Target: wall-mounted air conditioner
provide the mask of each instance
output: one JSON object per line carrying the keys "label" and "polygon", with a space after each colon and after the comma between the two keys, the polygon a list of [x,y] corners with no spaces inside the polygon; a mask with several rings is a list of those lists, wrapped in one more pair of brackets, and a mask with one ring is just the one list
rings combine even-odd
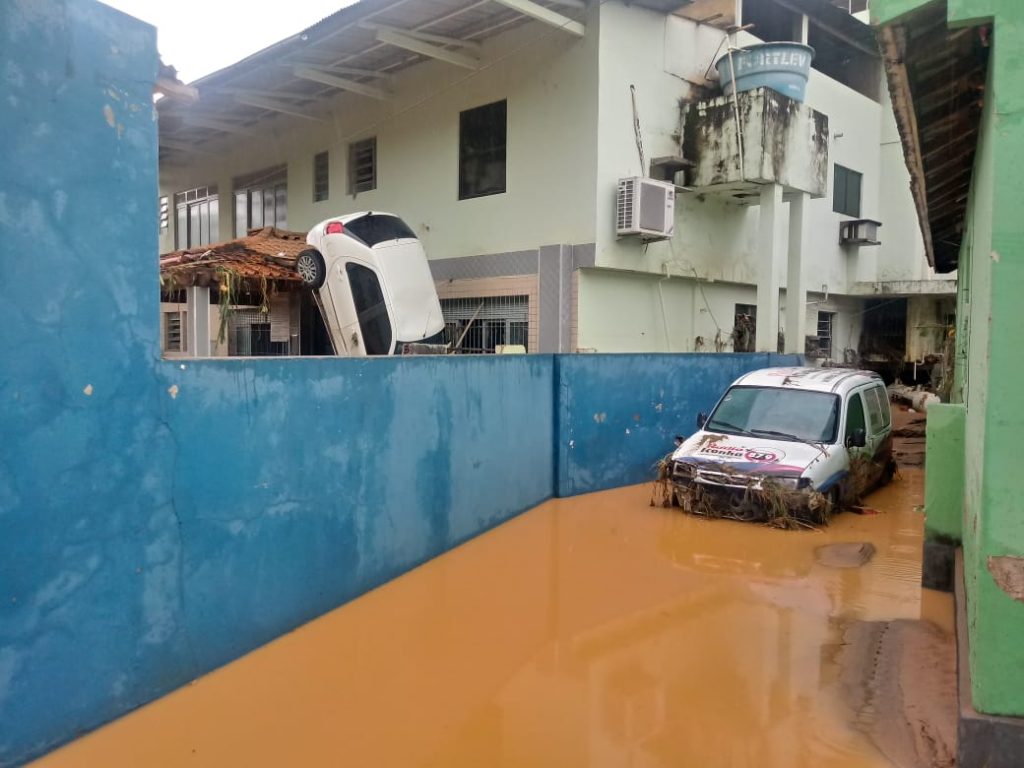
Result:
{"label": "wall-mounted air conditioner", "polygon": [[878,228],[882,226],[880,222],[868,219],[843,220],[840,224],[840,236],[839,241],[841,245],[861,245],[876,246],[881,244],[878,238]]}
{"label": "wall-mounted air conditioner", "polygon": [[638,236],[646,242],[671,238],[674,232],[675,210],[675,188],[672,183],[639,177],[619,179],[616,206],[616,230],[618,236]]}

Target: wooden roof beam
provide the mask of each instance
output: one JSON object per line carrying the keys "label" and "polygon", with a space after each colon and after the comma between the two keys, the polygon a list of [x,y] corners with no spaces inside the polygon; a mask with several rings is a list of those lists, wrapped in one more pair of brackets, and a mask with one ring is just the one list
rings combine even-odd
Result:
{"label": "wooden roof beam", "polygon": [[184,120],[185,124],[189,126],[214,130],[226,133],[253,137],[259,135],[259,132],[249,127],[217,119],[195,115],[185,115]]}
{"label": "wooden roof beam", "polygon": [[419,54],[426,57],[439,60],[468,69],[473,70],[478,69],[479,63],[477,58],[462,52],[450,50],[423,38],[422,33],[413,33],[382,27],[376,27],[376,37],[378,41]]}
{"label": "wooden roof beam", "polygon": [[315,121],[323,121],[323,119],[304,110],[300,107],[275,97],[266,96],[249,91],[241,90],[236,90],[231,93],[238,103],[261,108],[304,119]]}
{"label": "wooden roof beam", "polygon": [[182,142],[171,139],[163,138],[159,138],[159,147],[166,148],[188,154],[198,154],[210,156],[216,156],[222,154],[208,149],[200,147],[188,142]]}
{"label": "wooden roof beam", "polygon": [[531,0],[494,0],[499,4],[539,21],[579,37],[583,37],[585,33],[585,26],[581,23],[573,20],[557,12],[543,6]]}
{"label": "wooden roof beam", "polygon": [[323,84],[338,89],[380,100],[386,100],[391,96],[386,90],[367,84],[340,77],[331,73],[308,67],[297,67],[292,70],[295,77]]}

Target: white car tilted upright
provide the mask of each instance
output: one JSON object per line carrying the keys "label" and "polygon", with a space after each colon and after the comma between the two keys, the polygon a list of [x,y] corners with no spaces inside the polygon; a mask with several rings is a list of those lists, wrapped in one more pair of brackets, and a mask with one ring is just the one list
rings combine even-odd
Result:
{"label": "white car tilted upright", "polygon": [[305,285],[315,290],[320,308],[336,354],[346,356],[391,355],[401,351],[401,344],[422,342],[440,333],[444,327],[442,312],[425,252],[414,232],[396,215],[380,212],[360,212],[325,220],[312,228],[306,238],[310,247],[297,257],[296,270]]}

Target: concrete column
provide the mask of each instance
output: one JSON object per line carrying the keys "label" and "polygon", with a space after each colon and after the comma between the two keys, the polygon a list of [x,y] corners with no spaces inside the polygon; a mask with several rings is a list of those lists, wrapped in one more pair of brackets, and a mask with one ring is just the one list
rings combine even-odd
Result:
{"label": "concrete column", "polygon": [[758,276],[756,332],[756,352],[777,352],[779,324],[779,285],[777,277],[781,264],[782,252],[780,243],[782,227],[782,187],[776,184],[762,186],[760,197],[758,253]]}
{"label": "concrete column", "polygon": [[806,284],[802,265],[804,249],[808,238],[808,219],[807,202],[810,196],[806,193],[799,193],[789,202],[789,220],[788,259],[785,322],[785,353],[803,354],[806,334]]}
{"label": "concrete column", "polygon": [[186,289],[187,331],[187,349],[190,356],[197,357],[211,357],[210,312],[210,287],[193,286]]}

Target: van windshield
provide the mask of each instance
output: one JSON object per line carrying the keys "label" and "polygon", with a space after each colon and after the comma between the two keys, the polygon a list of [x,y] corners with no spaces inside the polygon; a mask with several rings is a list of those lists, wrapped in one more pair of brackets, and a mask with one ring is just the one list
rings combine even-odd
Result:
{"label": "van windshield", "polygon": [[835,442],[839,417],[839,397],[833,394],[772,387],[735,386],[729,390],[706,423],[704,429],[729,434],[748,434],[767,438],[831,444]]}

